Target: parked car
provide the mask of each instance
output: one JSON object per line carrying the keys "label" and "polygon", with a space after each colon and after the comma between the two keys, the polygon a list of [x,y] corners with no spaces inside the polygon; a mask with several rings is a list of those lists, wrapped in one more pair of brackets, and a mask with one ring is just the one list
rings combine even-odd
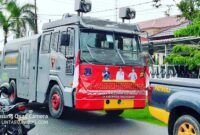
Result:
{"label": "parked car", "polygon": [[150,84],[151,84],[151,88],[149,90],[149,110],[152,115],[153,116],[167,124],[168,124],[168,129],[169,135],[200,135],[200,80],[196,79],[188,79],[172,78],[170,79],[151,79]]}

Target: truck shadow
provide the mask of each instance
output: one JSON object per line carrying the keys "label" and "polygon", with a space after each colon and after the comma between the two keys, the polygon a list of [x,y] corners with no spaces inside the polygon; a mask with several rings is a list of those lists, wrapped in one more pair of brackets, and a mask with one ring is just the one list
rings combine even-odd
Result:
{"label": "truck shadow", "polygon": [[102,126],[113,124],[116,126],[117,125],[124,126],[122,125],[127,126],[128,123],[129,125],[130,120],[127,120],[119,116],[119,117],[112,118],[107,116],[105,112],[101,111],[81,111],[69,108],[66,108],[66,109],[62,118],[60,119],[55,119],[51,117],[49,113],[48,108],[43,105],[38,104],[35,103],[28,105],[28,109],[31,110],[33,110],[34,114],[44,115],[48,115],[49,119],[49,121],[56,121],[70,123],[76,124],[74,123],[85,125],[90,125],[90,126],[95,124],[96,125],[104,125]]}

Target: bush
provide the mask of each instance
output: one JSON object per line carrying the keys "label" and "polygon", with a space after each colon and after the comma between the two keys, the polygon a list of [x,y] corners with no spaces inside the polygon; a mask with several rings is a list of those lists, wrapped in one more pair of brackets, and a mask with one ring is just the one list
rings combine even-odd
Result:
{"label": "bush", "polygon": [[193,24],[188,25],[186,28],[183,28],[174,32],[174,36],[176,37],[180,37],[193,36],[200,36],[200,23],[199,19],[195,19],[193,23]]}
{"label": "bush", "polygon": [[173,49],[171,54],[170,55],[166,57],[165,62],[170,64],[179,65],[184,65],[188,66],[189,70],[192,70],[196,68],[200,65],[200,46],[198,45],[175,45]]}

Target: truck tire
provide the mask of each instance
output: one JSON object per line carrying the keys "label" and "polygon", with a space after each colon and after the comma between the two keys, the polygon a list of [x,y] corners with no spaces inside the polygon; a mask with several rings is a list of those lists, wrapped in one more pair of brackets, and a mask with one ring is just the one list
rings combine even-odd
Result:
{"label": "truck tire", "polygon": [[179,118],[177,120],[174,125],[173,134],[174,135],[182,135],[186,134],[191,135],[200,135],[200,124],[197,119],[192,116],[188,115],[184,115]]}
{"label": "truck tire", "polygon": [[61,118],[64,110],[64,100],[62,92],[60,88],[56,83],[51,89],[48,102],[49,107],[49,111],[52,117],[57,119]]}
{"label": "truck tire", "polygon": [[17,102],[18,98],[17,97],[17,93],[16,84],[14,80],[11,80],[9,84],[9,87],[11,94],[8,95],[9,100],[10,104],[15,104]]}
{"label": "truck tire", "polygon": [[106,113],[108,117],[117,117],[123,113],[125,111],[123,110],[106,110]]}

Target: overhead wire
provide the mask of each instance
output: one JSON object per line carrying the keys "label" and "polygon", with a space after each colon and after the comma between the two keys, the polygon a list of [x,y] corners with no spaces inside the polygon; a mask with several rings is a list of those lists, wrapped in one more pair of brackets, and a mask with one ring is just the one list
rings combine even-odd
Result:
{"label": "overhead wire", "polygon": [[[146,4],[153,3],[153,1],[152,0],[150,1],[145,2],[129,5],[116,8],[113,8],[102,10],[93,11],[88,13],[89,14],[99,13],[112,11],[115,10],[126,7],[138,6]],[[44,14],[41,13],[37,15],[46,16],[63,16],[60,14]],[[156,10],[157,8],[152,9],[154,8],[150,9],[146,9],[138,11],[136,12],[143,12],[152,10]],[[161,7],[158,9],[164,8],[166,7]],[[55,1],[59,1],[61,0],[57,0]]]}
{"label": "overhead wire", "polygon": [[[73,4],[75,2],[71,1],[67,1],[57,0],[53,0],[53,2],[58,2],[64,4],[65,3],[66,4]],[[69,2],[70,3],[68,3],[68,2]]]}
{"label": "overhead wire", "polygon": [[[155,8],[150,8],[136,11],[137,13],[149,11],[163,9],[164,8],[168,8],[166,7],[160,7],[159,9]],[[48,14],[40,13],[37,15],[42,16],[56,16],[54,17],[59,16],[63,16],[60,14]],[[159,10],[158,12],[160,12]]]}
{"label": "overhead wire", "polygon": [[[99,13],[112,11],[117,10],[121,8],[128,7],[139,6],[152,3],[154,2],[151,0],[152,1],[148,1],[135,4],[131,4],[126,6],[122,6],[120,7],[107,9],[103,10],[99,10],[88,13],[89,14]],[[64,16],[61,14],[50,14],[38,13],[38,14],[40,21],[45,20],[55,20],[53,19],[52,18],[53,17],[60,17]],[[158,8],[152,8],[148,9],[139,10],[136,12],[140,15],[147,14],[152,14],[155,13],[150,11],[154,10],[158,10],[156,9]],[[116,15],[109,15],[103,16],[103,15],[101,16],[96,16],[99,17],[113,17]],[[70,1],[55,0],[56,2],[65,3]],[[159,8],[158,9],[160,9],[167,8],[167,5]],[[156,11],[156,13],[165,12],[163,11]],[[146,12],[149,11],[151,12]],[[71,2],[70,4],[72,4]],[[47,16],[48,18],[46,18]],[[49,18],[50,16],[51,18]],[[143,13],[144,12],[146,13]]]}
{"label": "overhead wire", "polygon": [[147,1],[149,2],[144,2],[136,4],[124,6],[115,8],[105,9],[106,10],[101,10],[90,12],[90,14],[102,12],[104,12],[116,10],[122,8],[130,7],[143,5],[146,4],[152,3],[154,1]]}

